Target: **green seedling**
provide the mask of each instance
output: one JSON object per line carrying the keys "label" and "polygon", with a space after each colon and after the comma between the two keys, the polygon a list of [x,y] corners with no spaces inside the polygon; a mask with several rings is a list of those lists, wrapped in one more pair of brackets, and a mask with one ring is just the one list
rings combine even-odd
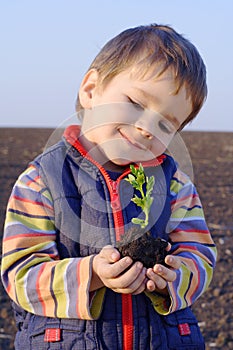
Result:
{"label": "green seedling", "polygon": [[[145,176],[144,169],[141,163],[138,168],[135,168],[134,165],[130,165],[131,172],[125,180],[129,182],[133,187],[134,188],[140,192],[141,196],[141,197],[136,196],[135,194],[131,200],[138,206],[141,207],[145,215],[145,219],[134,218],[133,217],[132,222],[141,226],[141,228],[145,228],[148,224],[149,220],[149,214],[151,206],[153,201],[153,196],[152,198],[151,194],[153,190],[154,184],[155,181],[153,176],[149,177]],[[146,185],[146,193],[144,193],[143,186],[145,183]]]}

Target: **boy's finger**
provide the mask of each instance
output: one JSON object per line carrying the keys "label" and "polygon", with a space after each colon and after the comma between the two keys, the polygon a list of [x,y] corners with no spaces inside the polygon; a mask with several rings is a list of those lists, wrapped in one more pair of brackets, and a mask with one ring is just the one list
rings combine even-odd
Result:
{"label": "boy's finger", "polygon": [[[153,272],[158,276],[162,278],[167,282],[173,282],[176,278],[177,276],[175,270],[168,268],[162,265],[156,264],[153,269]],[[152,277],[149,275],[153,274],[151,272],[147,275],[150,277]],[[157,278],[156,276],[155,278]],[[157,282],[156,283],[157,285]]]}
{"label": "boy's finger", "polygon": [[181,265],[181,260],[178,256],[168,255],[167,255],[165,259],[165,263],[170,266],[174,269],[179,269]]}
{"label": "boy's finger", "polygon": [[142,293],[146,288],[146,286],[147,278],[144,278],[141,284],[137,289],[132,292],[133,295],[136,295]]}
{"label": "boy's finger", "polygon": [[106,266],[105,273],[105,277],[108,278],[115,278],[117,277],[125,271],[132,263],[132,259],[129,257],[125,257],[121,259],[115,262],[115,263],[108,266]]}
{"label": "boy's finger", "polygon": [[146,270],[147,269],[143,268],[142,264],[137,262],[125,273],[120,276],[114,281],[115,287],[119,293],[132,293],[136,292],[138,294],[144,284],[144,290],[145,288],[145,284],[146,278],[145,273],[146,275]]}
{"label": "boy's finger", "polygon": [[166,251],[170,251],[171,247],[171,245],[168,241],[168,244],[166,248],[165,249]]}
{"label": "boy's finger", "polygon": [[151,292],[153,292],[154,291],[156,287],[155,282],[149,279],[147,282],[146,286],[148,291]]}
{"label": "boy's finger", "polygon": [[109,262],[111,262],[113,263],[119,260],[120,259],[120,255],[119,251],[112,246],[110,245],[105,245],[107,246],[103,247],[100,253],[100,256],[104,258]]}
{"label": "boy's finger", "polygon": [[[124,279],[124,280],[122,284],[123,288],[124,288],[131,293],[135,293],[134,292],[142,287],[142,285],[146,278],[145,276],[146,272],[146,271],[145,267],[144,269],[138,265],[138,267],[136,267],[134,272],[131,274],[125,275],[121,277]],[[145,282],[144,285],[145,287]]]}
{"label": "boy's finger", "polygon": [[166,288],[168,280],[167,279],[167,274],[166,276],[160,275],[156,273],[151,269],[150,270],[149,268],[147,276],[151,279],[147,282],[147,289],[150,291],[152,291],[156,289],[162,289]]}
{"label": "boy's finger", "polygon": [[[113,277],[117,277],[114,282],[117,288],[126,288],[130,286],[138,277],[142,271],[143,266],[142,264],[138,262],[131,266],[131,268],[130,266],[132,263],[132,259],[128,257],[125,257],[113,265],[112,266],[112,267],[115,271],[115,276]],[[125,269],[129,267],[130,267],[126,272]],[[120,269],[116,270],[117,266]],[[144,276],[145,278],[145,273],[146,271],[145,269]]]}

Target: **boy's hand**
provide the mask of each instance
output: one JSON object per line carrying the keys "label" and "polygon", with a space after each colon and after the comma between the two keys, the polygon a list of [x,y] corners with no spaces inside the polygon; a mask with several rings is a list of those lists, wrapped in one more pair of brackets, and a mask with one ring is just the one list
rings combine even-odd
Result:
{"label": "boy's hand", "polygon": [[116,292],[126,294],[138,294],[144,291],[146,287],[146,281],[148,280],[146,277],[146,268],[143,267],[142,263],[137,262],[132,265],[132,259],[129,257],[125,257],[120,260],[120,254],[117,249],[111,246],[106,246],[93,258],[93,274],[92,279],[91,286],[90,290],[95,290],[103,286],[105,286],[111,289]]}
{"label": "boy's hand", "polygon": [[158,264],[157,264],[152,268],[154,269],[150,268],[147,270],[147,276],[149,280],[147,282],[146,286],[148,291],[151,292],[157,290],[161,293],[167,293],[167,282],[171,282],[175,281],[176,277],[176,272],[175,270],[179,269],[181,265],[181,260],[178,256],[168,255],[167,255],[165,259],[165,263],[170,267],[166,267],[162,265]]}

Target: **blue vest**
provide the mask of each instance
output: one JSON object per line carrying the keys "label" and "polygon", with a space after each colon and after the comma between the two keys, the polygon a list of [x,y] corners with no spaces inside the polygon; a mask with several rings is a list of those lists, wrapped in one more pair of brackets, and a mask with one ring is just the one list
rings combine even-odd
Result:
{"label": "blue vest", "polygon": [[[95,164],[83,157],[78,151],[63,140],[49,149],[34,161],[35,166],[40,165],[42,179],[49,189],[53,199],[55,215],[55,224],[57,231],[57,246],[61,259],[72,257],[80,257],[98,253],[105,244],[115,245],[116,241],[114,221],[112,211],[109,188],[106,183],[106,177]],[[97,349],[122,350],[122,312],[121,295],[107,288],[105,296],[102,313],[98,320],[90,321],[75,319],[63,319],[42,317],[26,312],[14,304],[16,319],[18,327],[15,343],[15,349],[48,349],[48,343],[44,341],[44,334],[48,328],[61,329],[61,339],[56,342],[50,343],[50,349],[63,349],[92,350]],[[149,298],[143,293],[132,297],[134,327],[133,342],[133,350],[143,350],[154,349],[163,350],[174,349],[191,350],[201,350],[205,348],[196,320],[190,308],[178,311],[166,316],[159,315],[154,309]],[[150,225],[150,230],[153,235],[168,239],[166,228],[171,212],[171,203],[170,184],[172,176],[176,170],[176,166],[172,158],[167,156],[163,163],[155,167],[145,168],[146,176],[155,176],[154,199],[151,210]],[[131,200],[133,196],[133,190],[131,185],[122,179],[119,183],[119,189],[124,225],[127,230],[131,225],[131,219],[141,215],[140,211]],[[191,332],[182,333],[181,328],[187,326]],[[116,180],[118,175],[112,173],[108,175]]]}

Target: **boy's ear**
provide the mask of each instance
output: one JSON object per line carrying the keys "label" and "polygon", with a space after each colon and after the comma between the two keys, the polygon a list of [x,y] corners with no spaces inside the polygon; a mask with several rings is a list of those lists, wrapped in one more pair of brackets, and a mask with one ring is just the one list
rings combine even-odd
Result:
{"label": "boy's ear", "polygon": [[93,94],[95,90],[97,87],[99,75],[97,71],[94,69],[90,69],[85,75],[81,83],[79,91],[79,100],[81,105],[84,109],[88,109],[92,108],[92,102]]}

